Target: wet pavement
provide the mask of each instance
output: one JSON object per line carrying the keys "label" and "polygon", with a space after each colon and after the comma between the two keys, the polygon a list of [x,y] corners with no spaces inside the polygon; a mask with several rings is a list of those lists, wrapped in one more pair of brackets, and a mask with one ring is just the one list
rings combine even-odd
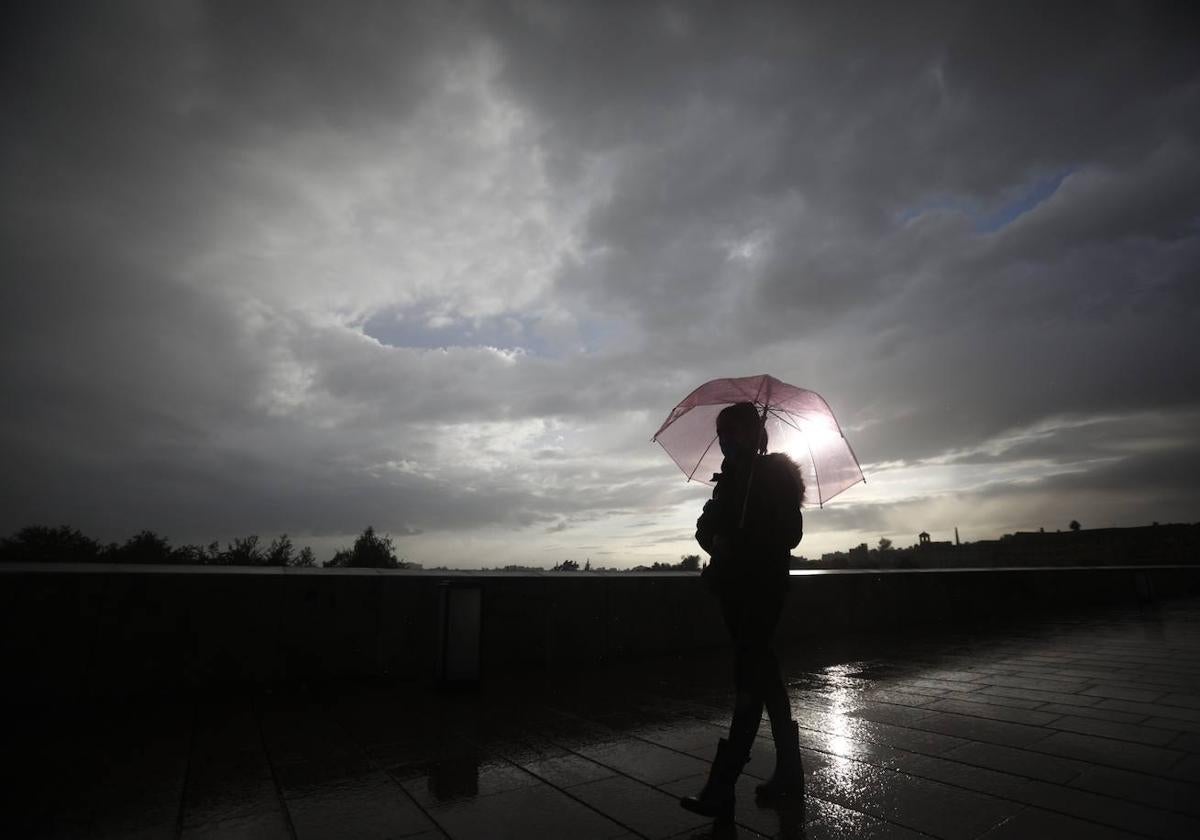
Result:
{"label": "wet pavement", "polygon": [[766,725],[740,783],[735,826],[717,826],[678,807],[678,796],[698,791],[730,710],[728,656],[693,657],[489,683],[477,690],[442,693],[411,684],[290,687],[96,709],[9,713],[0,836],[19,838],[530,838],[963,838],[1200,838],[1200,600],[1170,602],[1152,611],[1103,611],[974,632],[956,631],[903,639],[852,639],[831,647],[782,651],[808,777],[805,812],[756,807],[752,789],[773,767]]}

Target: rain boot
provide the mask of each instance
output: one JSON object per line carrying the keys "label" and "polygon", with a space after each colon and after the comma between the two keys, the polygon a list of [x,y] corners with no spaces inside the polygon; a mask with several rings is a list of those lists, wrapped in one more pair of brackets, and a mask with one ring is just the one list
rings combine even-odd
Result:
{"label": "rain boot", "polygon": [[770,803],[785,800],[803,800],[804,788],[804,778],[799,743],[798,722],[790,720],[785,723],[783,732],[777,732],[772,728],[774,738],[776,758],[775,771],[769,780],[756,786],[756,800],[761,803]]}
{"label": "rain boot", "polygon": [[737,756],[729,741],[722,739],[718,742],[717,752],[711,767],[708,780],[698,795],[680,798],[680,805],[687,810],[722,821],[732,820],[734,810],[735,796],[734,788],[736,780],[745,762],[745,756]]}

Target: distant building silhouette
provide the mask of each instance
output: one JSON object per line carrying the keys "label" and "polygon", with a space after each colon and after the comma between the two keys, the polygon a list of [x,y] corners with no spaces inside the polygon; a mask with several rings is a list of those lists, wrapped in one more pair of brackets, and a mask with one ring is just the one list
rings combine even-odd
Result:
{"label": "distant building silhouette", "polygon": [[806,568],[966,568],[1014,566],[1100,566],[1154,564],[1195,564],[1200,561],[1200,524],[1156,524],[1144,526],[1056,532],[1032,531],[1007,534],[997,540],[961,541],[934,541],[926,530],[921,532],[915,545],[881,552],[867,549],[866,544],[844,551],[824,553],[819,560],[805,564]]}

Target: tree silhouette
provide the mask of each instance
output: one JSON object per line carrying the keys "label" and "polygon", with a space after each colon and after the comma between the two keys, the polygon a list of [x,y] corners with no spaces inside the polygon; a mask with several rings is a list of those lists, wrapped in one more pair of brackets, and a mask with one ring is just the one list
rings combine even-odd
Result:
{"label": "tree silhouette", "polygon": [[576,560],[564,560],[563,562],[557,565],[552,568],[553,571],[578,571],[580,567]]}
{"label": "tree silhouette", "polygon": [[173,563],[183,565],[202,565],[215,564],[219,561],[220,553],[219,544],[215,542],[206,547],[192,544],[188,544],[174,548],[171,553]]}
{"label": "tree silhouette", "polygon": [[261,550],[258,546],[258,535],[252,535],[244,538],[235,538],[220,556],[219,562],[224,565],[255,566],[264,564],[265,558]]}
{"label": "tree silhouette", "polygon": [[1069,524],[1069,529],[1073,532],[1078,532],[1081,528],[1080,523],[1076,520],[1072,520]]}
{"label": "tree silhouette", "polygon": [[351,563],[352,554],[349,549],[339,549],[330,560],[326,561],[322,564],[322,568],[345,568],[350,567]]}
{"label": "tree silhouette", "polygon": [[[288,534],[281,534],[264,549],[256,535],[235,539],[223,551],[217,540],[206,545],[190,544],[172,547],[166,538],[150,530],[142,530],[121,544],[114,543],[104,546],[69,526],[49,527],[37,525],[22,528],[9,537],[0,538],[0,562],[102,562],[138,564],[287,566],[312,567],[317,565],[312,549],[306,545],[298,554]],[[345,551],[346,566],[353,557],[370,559],[371,549],[391,551],[391,540],[377,538],[369,528],[366,542],[360,537],[353,551]],[[404,568],[415,565],[396,560],[396,567]]]}
{"label": "tree silhouette", "polygon": [[640,565],[628,570],[635,572],[697,571],[701,571],[701,559],[699,555],[682,555],[679,563],[654,562],[650,566]]}
{"label": "tree silhouette", "polygon": [[267,566],[284,566],[291,565],[293,557],[293,545],[286,533],[273,540],[265,552],[264,561]]}
{"label": "tree silhouette", "polygon": [[397,558],[392,539],[388,536],[378,536],[371,525],[356,539],[352,548],[339,550],[330,561],[323,564],[327,568],[381,568],[392,569],[404,568],[408,566]]}
{"label": "tree silhouette", "polygon": [[891,550],[893,546],[893,541],[885,537],[881,537],[878,544],[878,551],[882,553]]}
{"label": "tree silhouette", "polygon": [[138,564],[168,564],[174,562],[176,557],[167,539],[150,530],[144,530],[129,538],[121,547],[110,548],[109,555],[114,562]]}
{"label": "tree silhouette", "polygon": [[43,526],[28,526],[19,530],[11,537],[0,540],[0,560],[10,562],[94,562],[103,558],[100,545],[77,530],[64,525],[54,528]]}
{"label": "tree silhouette", "polygon": [[296,567],[314,567],[316,563],[314,554],[312,550],[309,546],[304,546],[298,554],[293,558],[289,565]]}

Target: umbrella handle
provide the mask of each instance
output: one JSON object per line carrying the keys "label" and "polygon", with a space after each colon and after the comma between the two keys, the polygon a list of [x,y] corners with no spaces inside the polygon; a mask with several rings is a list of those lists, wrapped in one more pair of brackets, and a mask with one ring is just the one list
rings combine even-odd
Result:
{"label": "umbrella handle", "polygon": [[[765,454],[764,448],[760,444],[756,448],[751,463],[739,521],[739,531],[744,527],[750,492],[754,477],[756,463],[761,454]],[[768,414],[768,402],[764,402],[759,428],[758,440],[761,441],[765,430],[765,426]]]}

